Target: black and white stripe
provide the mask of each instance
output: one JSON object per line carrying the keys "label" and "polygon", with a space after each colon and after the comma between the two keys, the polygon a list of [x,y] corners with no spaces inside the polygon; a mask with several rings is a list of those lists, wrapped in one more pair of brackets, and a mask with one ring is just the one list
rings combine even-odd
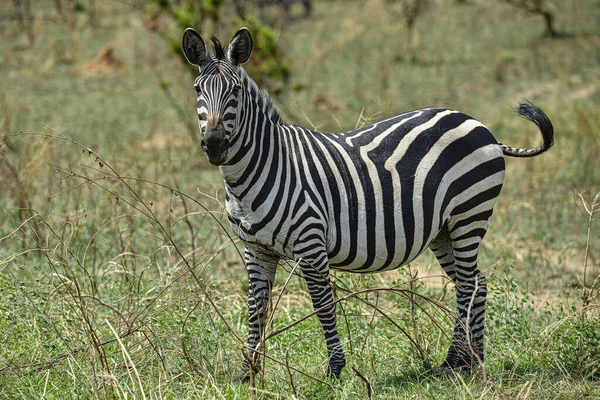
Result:
{"label": "black and white stripe", "polygon": [[[483,333],[487,281],[477,266],[477,256],[480,244],[488,228],[494,205],[502,187],[505,173],[504,156],[535,156],[552,146],[553,128],[546,115],[530,103],[518,105],[517,114],[538,124],[545,144],[535,149],[516,149],[499,144],[483,124],[463,113],[446,109],[423,109],[401,114],[353,131],[337,134],[327,134],[284,123],[264,92],[260,91],[239,65],[250,57],[251,39],[247,30],[241,29],[227,49],[217,48],[215,57],[197,58],[198,51],[186,52],[188,60],[202,68],[196,81],[200,125],[227,118],[225,127],[227,142],[226,156],[218,164],[225,182],[227,212],[234,231],[246,244],[246,264],[250,281],[248,349],[260,347],[266,307],[279,258],[289,258],[298,261],[325,333],[331,375],[339,376],[345,361],[337,330],[329,272],[330,268],[359,273],[386,271],[407,264],[428,248],[432,249],[443,268],[456,285],[458,317],[449,351],[442,368],[469,368],[483,357]],[[199,42],[186,31],[183,48],[195,49]],[[240,376],[245,376],[248,367],[246,363]]]}

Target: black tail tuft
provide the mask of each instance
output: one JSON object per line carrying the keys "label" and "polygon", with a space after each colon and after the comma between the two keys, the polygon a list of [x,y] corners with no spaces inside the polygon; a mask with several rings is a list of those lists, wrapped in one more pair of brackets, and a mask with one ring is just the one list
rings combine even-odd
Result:
{"label": "black tail tuft", "polygon": [[509,156],[520,157],[530,157],[538,155],[549,149],[553,144],[554,130],[551,122],[544,112],[530,102],[524,102],[526,103],[521,103],[515,108],[515,112],[521,117],[535,123],[540,129],[543,139],[544,144],[536,148],[528,149],[514,148],[501,144],[504,154]]}
{"label": "black tail tuft", "polygon": [[554,133],[553,125],[545,113],[530,102],[525,103],[519,103],[519,106],[515,110],[518,115],[535,123],[539,127],[543,137],[544,142],[543,146],[545,151],[553,145]]}

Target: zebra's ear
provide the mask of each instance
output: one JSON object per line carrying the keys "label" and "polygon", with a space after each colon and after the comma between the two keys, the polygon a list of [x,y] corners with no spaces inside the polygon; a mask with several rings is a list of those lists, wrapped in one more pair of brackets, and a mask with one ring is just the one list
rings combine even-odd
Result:
{"label": "zebra's ear", "polygon": [[235,65],[241,65],[246,63],[249,59],[251,55],[252,51],[253,43],[251,35],[249,31],[246,27],[241,27],[236,33],[232,39],[230,44],[227,49],[227,59]]}
{"label": "zebra's ear", "polygon": [[182,41],[182,47],[186,58],[190,64],[195,65],[201,67],[207,62],[208,56],[205,43],[199,34],[195,30],[191,28],[187,28],[184,33]]}

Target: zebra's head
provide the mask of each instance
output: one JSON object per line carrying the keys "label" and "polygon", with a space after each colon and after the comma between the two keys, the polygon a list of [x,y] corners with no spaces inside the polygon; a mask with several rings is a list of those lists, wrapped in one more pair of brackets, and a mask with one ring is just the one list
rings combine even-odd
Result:
{"label": "zebra's head", "polygon": [[190,63],[199,67],[199,74],[195,81],[194,87],[197,93],[197,106],[199,126],[202,137],[201,142],[201,149],[206,152],[209,162],[214,165],[220,165],[226,162],[231,137],[235,130],[238,116],[237,110],[242,96],[242,84],[239,66],[245,63],[249,60],[252,50],[252,38],[247,28],[242,28],[235,34],[228,47],[224,48],[216,38],[212,38],[214,50],[214,56],[210,55],[202,38],[195,30],[189,28],[184,31],[182,44],[185,56]]}

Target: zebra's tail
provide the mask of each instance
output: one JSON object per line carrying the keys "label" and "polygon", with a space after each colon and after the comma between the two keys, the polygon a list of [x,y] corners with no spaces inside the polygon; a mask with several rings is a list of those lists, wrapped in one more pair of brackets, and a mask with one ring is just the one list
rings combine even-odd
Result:
{"label": "zebra's tail", "polygon": [[539,128],[543,137],[543,144],[539,147],[527,149],[510,147],[500,143],[504,154],[513,157],[532,157],[541,154],[550,148],[553,144],[554,130],[551,122],[544,112],[529,102],[519,104],[515,111],[519,116],[535,123]]}

